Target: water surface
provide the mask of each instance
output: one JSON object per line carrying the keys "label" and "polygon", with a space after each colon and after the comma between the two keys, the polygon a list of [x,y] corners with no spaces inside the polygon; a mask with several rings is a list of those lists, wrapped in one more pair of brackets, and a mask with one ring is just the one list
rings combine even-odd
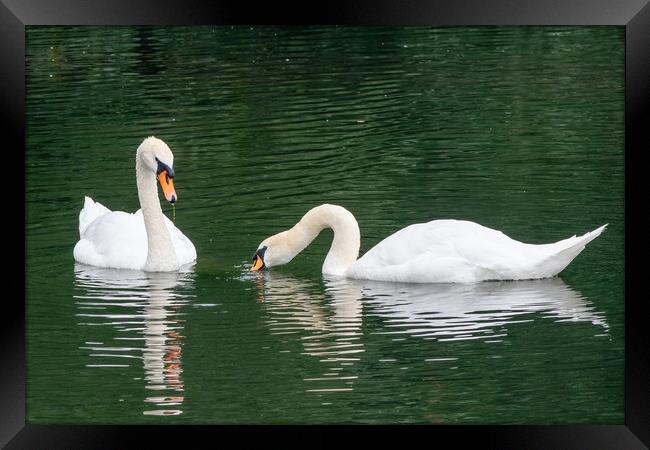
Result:
{"label": "water surface", "polygon": [[[35,423],[624,423],[624,187],[624,28],[611,27],[343,28],[222,27],[27,27],[26,281],[27,347],[27,421]],[[332,236],[328,230],[290,264],[259,275],[246,272],[252,254],[264,237],[292,226],[309,208],[325,202],[340,204],[352,211],[360,224],[362,254],[392,232],[411,224],[441,218],[470,219],[526,242],[546,243],[589,231],[607,222],[610,226],[557,279],[465,285],[413,285],[324,278],[319,271]],[[148,134],[163,138],[174,152],[177,190],[176,225],[196,244],[198,264],[181,274],[159,274],[101,269],[75,264],[71,252],[78,238],[78,216],[85,194],[114,210],[137,211],[134,160],[136,147]]]}

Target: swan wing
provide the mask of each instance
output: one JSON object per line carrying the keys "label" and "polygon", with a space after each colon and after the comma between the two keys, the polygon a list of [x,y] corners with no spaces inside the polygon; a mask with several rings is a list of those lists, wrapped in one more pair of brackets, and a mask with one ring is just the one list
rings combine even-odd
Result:
{"label": "swan wing", "polygon": [[106,207],[98,202],[96,202],[91,198],[85,195],[84,206],[79,215],[79,231],[80,237],[82,237],[87,227],[95,220],[105,214],[112,211]]}
{"label": "swan wing", "polygon": [[73,252],[75,260],[81,263],[104,267],[140,270],[145,264],[148,250],[146,230],[141,212],[132,214],[120,211],[109,211],[98,217],[85,227],[80,239],[76,245]]}
{"label": "swan wing", "polygon": [[374,280],[414,282],[471,282],[487,280],[505,280],[543,278],[556,275],[583,249],[584,245],[602,232],[603,227],[580,238],[573,237],[553,244],[537,245],[523,243],[510,238],[503,233],[469,221],[455,220],[437,220],[426,223],[411,225],[389,236],[367,252],[349,269],[348,276]]}
{"label": "swan wing", "polygon": [[480,225],[473,222],[458,220],[436,220],[426,223],[408,226],[387,237],[364,254],[352,267],[350,272],[356,278],[361,278],[390,281],[419,282],[445,282],[449,281],[470,282],[479,277],[489,276],[490,272],[497,271],[505,265],[512,264],[513,257],[520,254],[522,244],[511,239],[501,232]]}
{"label": "swan wing", "polygon": [[195,246],[187,236],[179,229],[175,225],[167,216],[164,216],[166,226],[170,234],[171,238],[176,254],[178,261],[181,266],[195,262],[197,257]]}

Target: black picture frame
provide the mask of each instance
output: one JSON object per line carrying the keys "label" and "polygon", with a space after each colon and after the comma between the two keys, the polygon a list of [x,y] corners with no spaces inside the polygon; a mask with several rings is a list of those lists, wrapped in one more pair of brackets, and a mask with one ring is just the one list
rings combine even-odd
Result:
{"label": "black picture frame", "polygon": [[25,266],[15,262],[21,255],[25,261],[25,241],[5,238],[3,247],[10,265],[4,274],[1,384],[0,444],[9,448],[129,448],[138,442],[186,445],[201,437],[221,440],[225,431],[240,446],[263,436],[267,445],[274,440],[284,445],[293,442],[302,445],[313,442],[335,445],[352,430],[363,439],[382,440],[396,432],[409,437],[409,442],[424,439],[432,445],[449,438],[457,445],[471,442],[487,448],[608,448],[647,448],[650,444],[650,334],[645,324],[648,308],[639,279],[643,260],[633,253],[643,251],[645,221],[634,213],[644,200],[641,188],[642,153],[649,148],[650,110],[650,5],[647,0],[564,0],[348,1],[286,3],[268,2],[259,4],[239,1],[175,0],[86,1],[80,0],[0,0],[0,94],[2,173],[16,178],[10,181],[4,178],[5,221],[6,236],[25,235],[25,224],[15,219],[19,210],[25,219],[25,25],[34,25],[421,25],[444,26],[470,25],[625,25],[626,46],[625,95],[625,279],[625,425],[478,426],[358,427],[308,426],[304,427],[267,426],[125,426],[50,426],[25,424]]}

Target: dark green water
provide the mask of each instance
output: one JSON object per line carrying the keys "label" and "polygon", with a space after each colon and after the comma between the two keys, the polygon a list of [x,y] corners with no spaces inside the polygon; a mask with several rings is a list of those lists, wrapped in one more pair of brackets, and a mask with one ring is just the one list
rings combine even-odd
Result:
{"label": "dark green water", "polygon": [[[624,31],[623,27],[341,28],[159,28],[27,27],[27,92],[26,217],[27,421],[37,423],[624,423]],[[340,204],[352,211],[360,224],[362,253],[391,233],[410,224],[441,218],[470,219],[529,243],[551,242],[611,224],[557,279],[471,285],[412,285],[324,279],[319,270],[333,235],[328,230],[290,264],[256,276],[245,269],[262,238],[292,226],[309,208],[325,202]],[[114,210],[137,211],[134,159],[137,146],[148,134],[163,138],[174,151],[177,193],[176,224],[195,244],[199,260],[191,273],[150,274],[75,266],[71,251],[78,239],[78,216],[85,194]]]}

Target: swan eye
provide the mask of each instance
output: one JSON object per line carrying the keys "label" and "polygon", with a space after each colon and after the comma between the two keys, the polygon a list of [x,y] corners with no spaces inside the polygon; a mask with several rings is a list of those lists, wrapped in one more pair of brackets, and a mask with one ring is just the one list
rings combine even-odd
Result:
{"label": "swan eye", "polygon": [[168,177],[173,179],[175,174],[173,169],[166,164],[162,162],[156,157],[155,158],[155,159],[157,163],[157,167],[156,174],[159,175],[163,172],[167,172],[166,173]]}

